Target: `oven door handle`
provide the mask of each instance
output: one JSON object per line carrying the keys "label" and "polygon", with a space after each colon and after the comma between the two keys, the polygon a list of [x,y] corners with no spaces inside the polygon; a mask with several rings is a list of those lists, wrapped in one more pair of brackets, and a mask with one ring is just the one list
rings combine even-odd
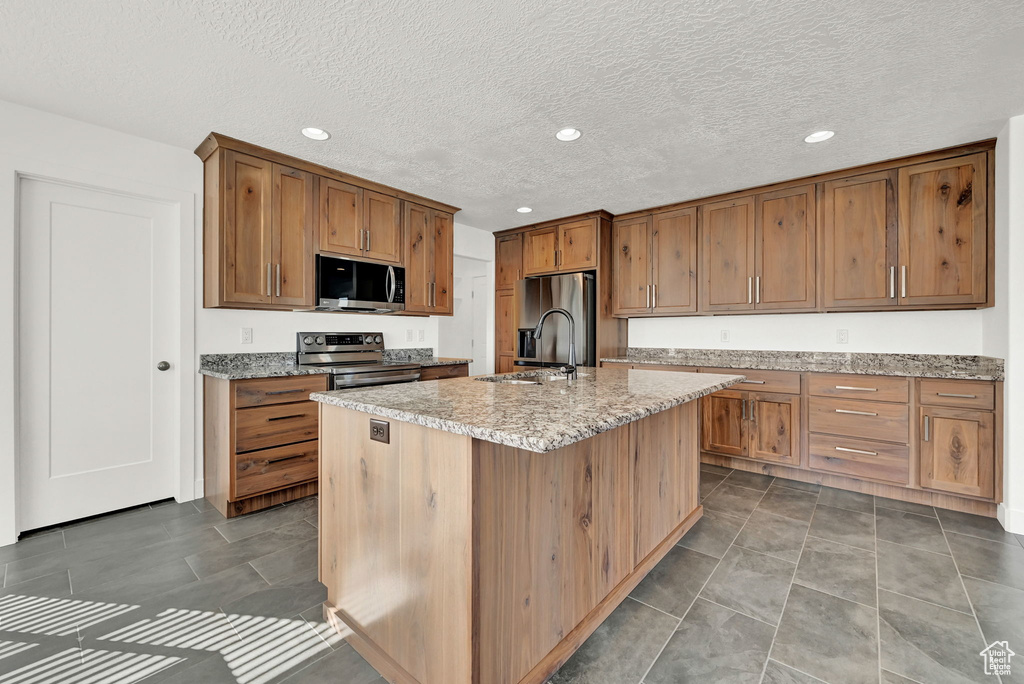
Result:
{"label": "oven door handle", "polygon": [[387,299],[389,303],[393,304],[396,286],[396,278],[394,268],[393,266],[388,266],[386,283]]}

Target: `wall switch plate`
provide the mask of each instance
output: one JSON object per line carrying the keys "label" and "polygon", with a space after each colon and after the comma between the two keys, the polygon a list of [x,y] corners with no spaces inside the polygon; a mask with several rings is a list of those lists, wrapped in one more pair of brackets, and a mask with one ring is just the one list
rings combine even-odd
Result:
{"label": "wall switch plate", "polygon": [[407,329],[406,332],[406,342],[410,342],[414,341],[414,333],[413,329]]}
{"label": "wall switch plate", "polygon": [[729,342],[731,336],[729,330],[721,330],[720,337],[720,341],[725,342]]}
{"label": "wall switch plate", "polygon": [[418,332],[418,341],[421,342],[425,342],[425,331],[421,329]]}
{"label": "wall switch plate", "polygon": [[370,437],[372,441],[376,441],[388,444],[390,443],[390,426],[389,422],[375,419],[370,419]]}
{"label": "wall switch plate", "polygon": [[846,329],[837,329],[837,344],[849,344],[849,331]]}
{"label": "wall switch plate", "polygon": [[253,344],[253,337],[252,328],[240,328],[240,344]]}

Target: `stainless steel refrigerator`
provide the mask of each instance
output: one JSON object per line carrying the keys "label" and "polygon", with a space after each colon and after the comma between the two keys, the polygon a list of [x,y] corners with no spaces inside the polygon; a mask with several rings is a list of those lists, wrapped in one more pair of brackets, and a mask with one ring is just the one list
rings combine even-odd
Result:
{"label": "stainless steel refrigerator", "polygon": [[515,325],[517,329],[515,366],[562,366],[568,359],[569,324],[563,315],[551,315],[545,322],[541,338],[537,341],[533,337],[533,331],[541,315],[550,308],[562,308],[570,312],[574,318],[576,330],[577,364],[584,366],[596,366],[596,297],[595,276],[591,272],[574,274],[529,278],[517,282],[515,295],[516,309]]}

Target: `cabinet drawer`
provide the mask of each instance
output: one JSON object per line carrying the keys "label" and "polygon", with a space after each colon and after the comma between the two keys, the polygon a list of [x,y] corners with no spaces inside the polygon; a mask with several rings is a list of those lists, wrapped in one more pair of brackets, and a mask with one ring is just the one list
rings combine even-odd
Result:
{"label": "cabinet drawer", "polygon": [[731,389],[740,390],[755,390],[759,392],[797,394],[801,391],[800,374],[795,372],[750,369],[702,368],[700,372],[731,375],[743,375],[748,379],[735,385]]}
{"label": "cabinet drawer", "polygon": [[420,381],[436,380],[449,378],[468,377],[468,364],[455,364],[449,365],[425,367],[421,369]]}
{"label": "cabinet drawer", "polygon": [[311,440],[318,438],[318,403],[305,401],[299,403],[257,407],[235,411],[235,452],[239,453]]}
{"label": "cabinet drawer", "polygon": [[308,400],[310,393],[327,390],[327,375],[306,375],[300,376],[266,378],[234,381],[236,408],[262,406]]}
{"label": "cabinet drawer", "polygon": [[809,402],[809,432],[821,433],[867,439],[894,442],[905,444],[909,443],[909,407],[905,404],[891,404],[841,399],[810,397]]}
{"label": "cabinet drawer", "polygon": [[233,485],[234,499],[239,499],[291,486],[318,478],[318,441],[314,440],[235,456],[235,479]]}
{"label": "cabinet drawer", "polygon": [[809,438],[809,465],[811,469],[852,477],[879,480],[904,485],[909,484],[909,447],[827,435],[811,434]]}
{"label": "cabinet drawer", "polygon": [[919,383],[919,400],[922,405],[945,406],[993,410],[995,406],[995,387],[994,383],[947,380],[921,379]]}
{"label": "cabinet drawer", "polygon": [[625,368],[628,369],[635,367],[633,365],[627,362],[609,361],[600,362],[601,367]]}
{"label": "cabinet drawer", "polygon": [[839,374],[819,374],[815,373],[808,376],[808,389],[809,395],[863,400],[905,403],[909,401],[910,382],[907,378],[863,375]]}

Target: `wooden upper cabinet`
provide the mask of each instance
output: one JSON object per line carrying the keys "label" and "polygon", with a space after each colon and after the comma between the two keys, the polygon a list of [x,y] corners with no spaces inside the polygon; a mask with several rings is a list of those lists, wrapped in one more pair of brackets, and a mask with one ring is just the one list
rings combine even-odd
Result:
{"label": "wooden upper cabinet", "polygon": [[406,247],[406,276],[405,289],[406,311],[415,313],[442,314],[452,313],[453,261],[453,215],[406,201],[403,218]]}
{"label": "wooden upper cabinet", "polygon": [[434,277],[433,284],[433,304],[431,312],[437,314],[453,314],[453,215],[445,212],[431,210],[431,223],[433,244]]}
{"label": "wooden upper cabinet", "polygon": [[920,479],[922,487],[959,495],[992,498],[995,494],[995,417],[992,412],[967,410],[954,408],[921,407]]}
{"label": "wooden upper cabinet", "polygon": [[612,266],[613,276],[613,314],[648,313],[651,308],[651,281],[650,248],[651,216],[613,222],[612,236],[613,244]]}
{"label": "wooden upper cabinet", "polygon": [[281,306],[302,307],[311,307],[315,305],[314,278],[314,177],[311,173],[275,164],[273,168],[272,232],[273,289],[272,302]]}
{"label": "wooden upper cabinet", "polygon": [[816,216],[815,185],[807,185],[758,195],[755,206],[755,266],[754,303],[756,309],[808,310],[816,308]]}
{"label": "wooden upper cabinet", "polygon": [[558,236],[556,266],[559,271],[576,271],[597,269],[597,219],[585,219],[578,221],[558,225]]}
{"label": "wooden upper cabinet", "polygon": [[981,153],[967,156],[899,168],[898,202],[899,206],[899,231],[900,303],[904,305],[985,304],[987,296],[988,241],[987,154]]}
{"label": "wooden upper cabinet", "polygon": [[822,242],[823,306],[832,309],[855,308],[885,308],[897,305],[896,292],[897,245],[896,174],[895,170],[869,174],[823,183],[821,236]]}
{"label": "wooden upper cabinet", "polygon": [[319,182],[320,216],[319,245],[321,251],[350,256],[362,256],[365,240],[363,188],[320,177]]}
{"label": "wooden upper cabinet", "polygon": [[700,206],[701,216],[702,250],[701,307],[702,311],[750,310],[754,308],[753,285],[755,266],[754,196]]}
{"label": "wooden upper cabinet", "polygon": [[401,263],[402,252],[401,201],[394,197],[367,190],[364,193],[364,215],[366,234],[364,257],[394,263]]}
{"label": "wooden upper cabinet", "polygon": [[[220,283],[206,282],[206,306],[241,304],[271,304],[272,296],[273,243],[272,226],[273,164],[264,160],[227,150],[223,155],[222,221],[220,241]],[[217,230],[212,226],[207,225],[206,230]],[[215,286],[219,292],[210,290]]]}
{"label": "wooden upper cabinet", "polygon": [[516,233],[498,239],[496,245],[496,289],[511,289],[523,274],[523,233]]}
{"label": "wooden upper cabinet", "polygon": [[558,242],[558,230],[556,225],[548,228],[531,230],[524,233],[523,242],[523,275],[527,276],[553,272],[556,270],[556,254]]}
{"label": "wooden upper cabinet", "polygon": [[650,238],[651,244],[651,260],[652,308],[654,313],[688,313],[697,311],[697,222],[696,207],[656,214],[652,218]]}

